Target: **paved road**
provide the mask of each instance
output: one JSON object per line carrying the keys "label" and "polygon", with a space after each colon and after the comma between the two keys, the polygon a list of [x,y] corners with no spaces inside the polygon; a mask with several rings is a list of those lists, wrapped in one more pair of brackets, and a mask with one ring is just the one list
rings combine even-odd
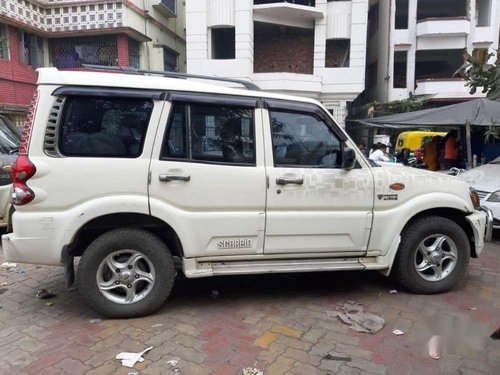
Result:
{"label": "paved road", "polygon": [[[142,319],[90,321],[99,317],[84,304],[76,290],[65,291],[61,268],[19,265],[12,271],[0,270],[0,374],[171,374],[238,374],[243,367],[256,366],[267,374],[500,374],[500,342],[488,338],[500,322],[500,244],[490,244],[481,258],[472,262],[468,280],[456,290],[442,295],[426,296],[413,295],[402,290],[395,294],[388,293],[393,288],[399,288],[395,282],[376,273],[360,272],[255,276],[190,280],[178,279],[171,297],[164,307],[154,315]],[[368,311],[383,317],[387,323],[381,331],[373,335],[354,332],[327,314],[346,300],[359,301]],[[113,358],[121,351],[138,352],[149,346],[154,347],[134,369],[125,369]],[[442,334],[443,349],[439,360],[430,358],[424,344],[435,334]],[[51,305],[34,297],[40,288],[48,288],[58,293]],[[172,368],[165,362],[177,358],[177,368]],[[391,332],[399,328],[405,335],[397,336]]]}

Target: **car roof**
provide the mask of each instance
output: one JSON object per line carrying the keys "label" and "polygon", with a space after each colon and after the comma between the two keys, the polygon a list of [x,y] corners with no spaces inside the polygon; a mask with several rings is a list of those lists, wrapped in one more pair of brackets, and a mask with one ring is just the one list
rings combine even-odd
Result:
{"label": "car roof", "polygon": [[69,71],[59,70],[53,67],[37,69],[39,85],[72,85],[102,87],[114,87],[144,89],[152,89],[170,91],[180,91],[206,93],[212,93],[241,96],[296,101],[315,104],[322,107],[321,103],[313,99],[280,94],[263,91],[257,91],[233,88],[218,84],[209,84],[196,79],[184,79],[145,75],[101,72],[97,71]]}

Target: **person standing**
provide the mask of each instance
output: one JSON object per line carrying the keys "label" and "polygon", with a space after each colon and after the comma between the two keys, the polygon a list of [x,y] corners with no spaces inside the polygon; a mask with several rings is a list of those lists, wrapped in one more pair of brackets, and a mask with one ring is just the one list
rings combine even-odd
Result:
{"label": "person standing", "polygon": [[455,130],[451,130],[445,137],[446,141],[445,142],[444,163],[445,169],[450,169],[457,166],[458,152],[458,147],[457,140],[458,132]]}
{"label": "person standing", "polygon": [[427,165],[427,169],[431,171],[437,171],[439,168],[439,146],[441,138],[440,136],[436,136],[424,147],[423,160],[426,165]]}

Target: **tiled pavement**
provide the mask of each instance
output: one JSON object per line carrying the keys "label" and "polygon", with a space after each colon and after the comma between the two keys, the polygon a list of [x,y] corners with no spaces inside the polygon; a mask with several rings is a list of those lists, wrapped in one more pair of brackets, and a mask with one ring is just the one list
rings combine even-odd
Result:
{"label": "tiled pavement", "polygon": [[[488,337],[500,323],[500,244],[491,244],[479,260],[473,260],[468,280],[456,290],[442,295],[428,296],[413,295],[402,290],[395,294],[389,294],[389,290],[398,287],[395,282],[376,273],[358,272],[254,276],[189,280],[177,279],[172,296],[160,311],[146,318],[127,320],[105,320],[91,324],[90,319],[99,318],[82,301],[76,290],[65,291],[62,268],[20,265],[13,271],[0,270],[0,374],[168,374],[176,372],[183,374],[238,374],[244,366],[258,367],[267,375],[278,374],[500,374],[500,342]],[[383,329],[375,335],[356,333],[326,314],[346,299],[362,302],[367,311],[380,315],[387,321]],[[114,358],[121,351],[140,351],[149,346],[154,347],[134,369],[123,368]],[[439,360],[430,359],[424,347],[431,335],[443,333],[447,346]],[[48,288],[58,293],[50,305],[34,296],[40,288]],[[172,358],[179,358],[177,371],[165,363]],[[391,332],[396,328],[406,333],[398,337]]]}

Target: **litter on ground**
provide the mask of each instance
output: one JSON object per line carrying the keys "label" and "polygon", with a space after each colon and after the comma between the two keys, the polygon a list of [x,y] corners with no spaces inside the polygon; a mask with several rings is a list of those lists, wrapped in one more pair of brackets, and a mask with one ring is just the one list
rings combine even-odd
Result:
{"label": "litter on ground", "polygon": [[144,351],[136,353],[130,352],[123,352],[118,354],[115,358],[116,359],[121,360],[122,364],[122,366],[127,367],[132,367],[138,362],[143,362],[144,360],[145,359],[141,357],[147,352],[154,348],[153,347],[149,347],[144,350]]}
{"label": "litter on ground", "polygon": [[393,334],[398,335],[404,335],[404,332],[400,330],[396,329],[397,330],[393,330]]}
{"label": "litter on ground", "polygon": [[334,356],[330,354],[327,354],[322,358],[326,360],[341,361],[349,362],[353,359],[351,357],[345,356],[346,357],[340,356]]}
{"label": "litter on ground", "polygon": [[263,371],[255,367],[253,369],[252,367],[242,368],[242,375],[264,375]]}
{"label": "litter on ground", "polygon": [[333,311],[327,311],[327,315],[331,317],[335,317],[339,319],[344,323],[350,326],[351,329],[363,333],[375,333],[381,330],[385,324],[385,320],[378,316],[368,312],[365,312],[361,304],[353,301],[348,301],[347,303],[339,304],[337,310]]}
{"label": "litter on ground", "polygon": [[2,268],[7,269],[5,270],[10,270],[18,266],[17,265],[16,263],[3,262],[5,263],[2,263]]}
{"label": "litter on ground", "polygon": [[389,292],[389,294],[396,294],[399,292],[395,289],[391,289]]}
{"label": "litter on ground", "polygon": [[56,293],[47,289],[42,289],[37,292],[36,297],[40,299],[46,299],[51,298],[56,296]]}

